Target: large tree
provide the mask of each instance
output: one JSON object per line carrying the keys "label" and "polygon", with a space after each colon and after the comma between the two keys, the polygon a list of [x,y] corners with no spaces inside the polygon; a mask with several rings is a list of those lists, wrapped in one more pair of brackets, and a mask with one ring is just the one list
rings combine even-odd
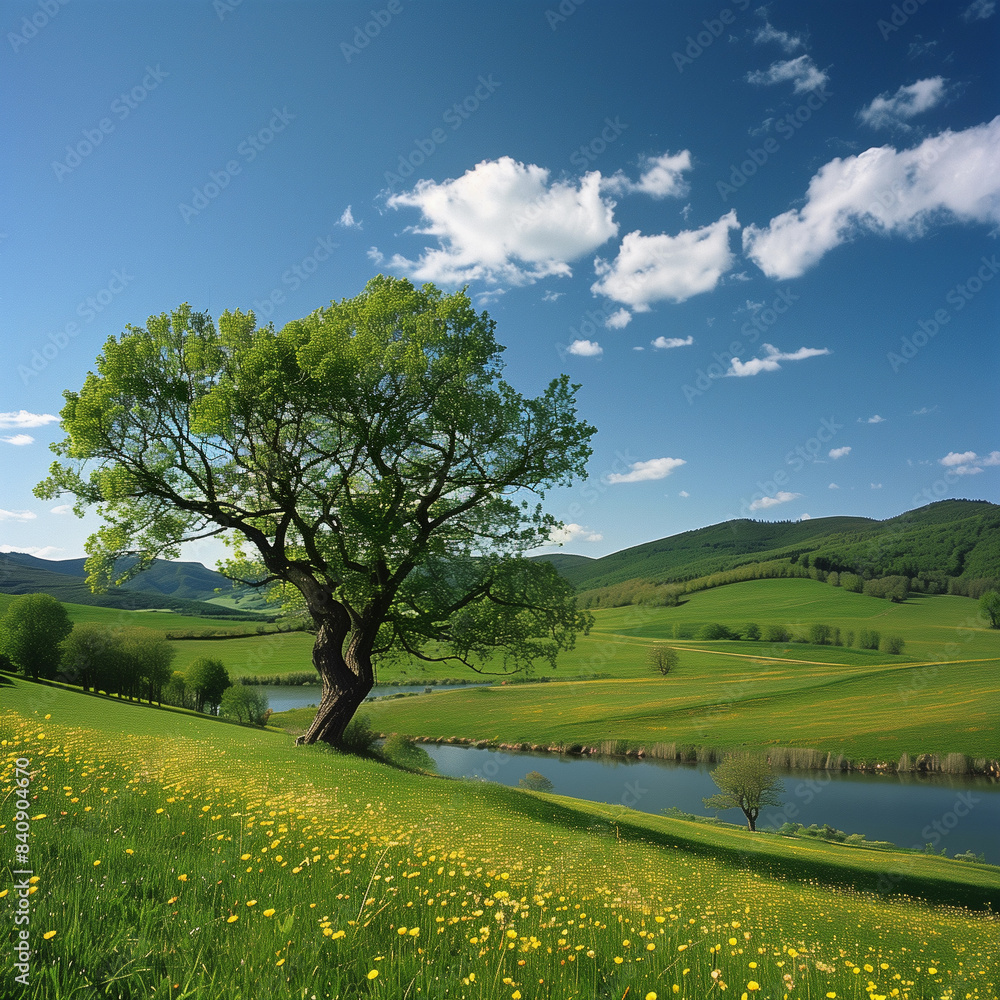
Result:
{"label": "large tree", "polygon": [[712,810],[741,809],[747,819],[749,831],[756,831],[756,821],[763,806],[781,804],[782,781],[773,773],[767,759],[758,754],[739,752],[727,756],[711,775],[713,780],[720,789],[720,793],[703,800],[705,807]]}
{"label": "large tree", "polygon": [[302,742],[336,741],[374,683],[376,659],[398,653],[435,661],[453,659],[481,669],[490,658],[504,671],[555,658],[591,620],[575,606],[573,591],[546,561],[527,560],[522,553],[546,542],[559,522],[540,507],[545,490],[583,476],[594,428],[576,418],[574,386],[562,375],[535,398],[524,398],[505,382],[492,319],[475,311],[464,292],[449,294],[378,275],[357,298],[337,302],[279,330],[257,327],[252,313],[223,313],[218,325],[185,305],[109,340],[80,392],[67,392],[61,416],[66,438],[52,447],[64,458],[35,490],[40,497],[75,495],[79,509],[96,504],[106,523],[88,542],[90,582],[95,588],[123,582],[159,556],[176,557],[183,541],[222,534],[235,548],[223,570],[235,580],[295,596],[316,627],[313,663],[322,678],[323,694],[317,714]]}
{"label": "large tree", "polygon": [[63,605],[52,596],[42,593],[17,596],[10,604],[0,623],[0,648],[17,668],[34,679],[55,677],[62,656],[60,645],[72,631],[73,626]]}

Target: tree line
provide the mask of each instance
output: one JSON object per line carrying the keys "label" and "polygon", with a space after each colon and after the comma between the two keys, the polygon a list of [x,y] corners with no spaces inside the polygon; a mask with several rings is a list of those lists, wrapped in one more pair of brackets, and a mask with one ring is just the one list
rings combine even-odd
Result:
{"label": "tree line", "polygon": [[126,699],[168,704],[218,714],[259,725],[269,715],[265,696],[255,688],[233,684],[222,661],[206,657],[197,658],[182,672],[170,669],[177,651],[160,633],[141,627],[115,628],[93,622],[72,623],[63,605],[49,594],[31,594],[14,598],[0,622],[0,666],[18,671],[34,680],[44,679],[79,685],[82,689]]}

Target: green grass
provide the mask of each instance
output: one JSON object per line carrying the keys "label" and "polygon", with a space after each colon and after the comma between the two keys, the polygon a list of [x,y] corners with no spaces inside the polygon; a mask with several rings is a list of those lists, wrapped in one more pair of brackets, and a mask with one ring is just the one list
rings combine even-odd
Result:
{"label": "green grass", "polygon": [[962,901],[977,908],[1000,899],[998,869],[920,854],[790,840],[488,785],[416,775],[321,749],[292,747],[288,737],[19,682],[4,688],[0,724],[0,795],[10,796],[17,758],[31,760],[30,863],[37,876],[31,911],[32,976],[25,1000],[66,997],[291,998],[601,998],[733,995],[785,996],[784,975],[796,984],[792,996],[860,999],[896,991],[905,999],[996,995],[996,917],[945,904]]}
{"label": "green grass", "polygon": [[[899,606],[810,581],[753,581],[697,594],[681,607],[670,609],[625,608],[597,612],[595,628],[559,668],[559,677],[605,671],[613,679],[510,687],[380,703],[368,708],[376,728],[424,736],[455,736],[511,742],[597,745],[606,740],[625,739],[635,744],[672,743],[724,748],[742,745],[811,748],[865,761],[896,761],[904,753],[963,753],[975,758],[1000,758],[1000,633],[981,626],[974,601],[958,597],[921,598]],[[674,624],[739,623],[751,620],[763,625],[823,621],[854,629],[875,627],[907,637],[907,655],[901,657],[846,648],[793,643],[676,641],[670,638]],[[680,667],[667,678],[652,676],[645,659],[648,644],[663,640],[680,649]],[[281,715],[282,725],[301,726],[303,713]]]}

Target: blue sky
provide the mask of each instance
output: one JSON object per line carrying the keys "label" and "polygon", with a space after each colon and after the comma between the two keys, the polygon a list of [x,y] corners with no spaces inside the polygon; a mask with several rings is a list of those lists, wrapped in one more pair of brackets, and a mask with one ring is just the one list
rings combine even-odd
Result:
{"label": "blue sky", "polygon": [[[564,550],[594,555],[731,518],[790,519],[846,514],[884,518],[946,496],[1000,500],[997,305],[1000,294],[1000,113],[995,2],[712,3],[512,2],[500,5],[402,0],[341,3],[204,0],[139,5],[59,0],[5,1],[0,9],[5,183],[0,194],[1,334],[5,358],[0,405],[0,546],[58,559],[79,556],[95,522],[33,497],[31,487],[47,473],[64,389],[78,389],[106,338],[186,301],[201,310],[250,309],[277,326],[360,290],[378,271],[462,287],[496,319],[511,384],[533,395],[564,370],[579,384],[580,414],[598,427],[588,482],[549,494],[547,507],[567,524]],[[212,563],[218,549],[201,542],[185,555]]]}

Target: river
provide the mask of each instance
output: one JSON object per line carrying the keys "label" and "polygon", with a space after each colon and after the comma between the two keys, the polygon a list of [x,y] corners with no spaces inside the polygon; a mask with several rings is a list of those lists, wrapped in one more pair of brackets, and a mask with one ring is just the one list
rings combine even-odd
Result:
{"label": "river", "polygon": [[[776,828],[786,821],[830,826],[848,833],[862,833],[867,839],[889,841],[901,847],[922,849],[929,841],[950,856],[970,850],[994,864],[1000,864],[1000,784],[985,778],[970,779],[947,775],[881,774],[823,771],[794,771],[783,774],[783,807],[763,809],[757,828]],[[516,787],[529,771],[537,771],[552,782],[554,793],[593,801],[623,805],[654,815],[671,806],[696,815],[710,815],[701,800],[719,791],[709,775],[713,765],[682,764],[676,762],[502,751],[450,745],[422,744],[434,760],[441,775],[484,779]],[[735,823],[744,821],[739,809],[723,812],[719,818]]]}

